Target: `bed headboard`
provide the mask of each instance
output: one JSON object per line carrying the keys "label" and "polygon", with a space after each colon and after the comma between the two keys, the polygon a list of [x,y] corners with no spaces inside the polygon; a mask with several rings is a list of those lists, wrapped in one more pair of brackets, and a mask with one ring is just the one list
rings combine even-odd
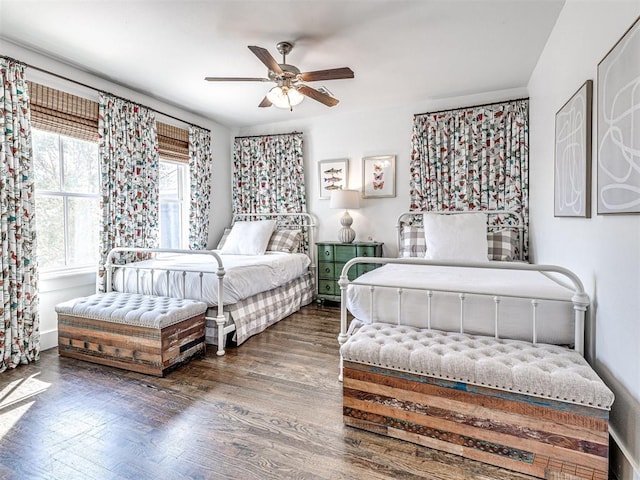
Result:
{"label": "bed headboard", "polygon": [[308,213],[235,213],[232,219],[232,225],[237,221],[276,220],[276,229],[281,230],[302,230],[303,237],[302,246],[303,252],[310,256],[312,269],[316,264],[315,233],[317,223],[314,216]]}
{"label": "bed headboard", "polygon": [[[495,252],[503,242],[507,242],[513,251],[513,257],[508,260],[523,260],[523,246],[524,224],[521,213],[508,210],[485,210],[481,212],[487,214],[487,231],[489,243],[489,255],[493,250],[492,245],[496,245]],[[479,212],[475,211],[441,211],[437,212],[419,211],[403,212],[396,221],[398,257],[420,257],[424,255],[425,246],[424,241],[423,214],[461,215]]]}

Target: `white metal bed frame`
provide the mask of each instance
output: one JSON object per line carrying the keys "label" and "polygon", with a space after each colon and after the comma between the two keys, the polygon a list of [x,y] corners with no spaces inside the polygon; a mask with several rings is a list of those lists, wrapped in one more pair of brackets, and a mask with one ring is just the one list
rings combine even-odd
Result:
{"label": "white metal bed frame", "polygon": [[[558,275],[569,282],[561,282],[565,287],[573,289],[572,301],[574,316],[574,348],[580,355],[584,355],[584,331],[586,312],[590,302],[589,298],[580,279],[572,272],[566,268],[554,265],[535,265],[522,262],[457,262],[428,260],[424,258],[385,258],[357,257],[347,262],[343,268],[338,284],[341,290],[341,306],[339,344],[343,345],[348,338],[347,290],[350,284],[368,287],[370,292],[369,311],[372,319],[375,291],[380,288],[396,289],[397,299],[397,312],[395,321],[398,325],[402,325],[402,295],[405,290],[424,291],[427,304],[427,328],[431,329],[431,299],[434,292],[443,292],[443,290],[420,288],[409,284],[391,287],[380,284],[362,283],[355,279],[349,282],[348,275],[349,270],[354,264],[362,263],[383,265],[388,264],[400,264],[429,265],[441,267],[462,267],[484,269],[535,271],[547,276],[553,276],[555,281],[559,282]],[[459,332],[465,334],[465,301],[469,295],[493,297],[494,307],[493,327],[495,339],[499,338],[500,310],[500,297],[511,297],[524,299],[531,302],[532,343],[537,344],[537,308],[540,301],[562,301],[553,298],[537,297],[518,297],[511,295],[479,293],[448,289],[446,292],[458,294],[460,302],[459,317]],[[503,229],[516,229],[519,234],[520,253],[522,256],[523,234],[524,228],[521,215],[515,212],[499,210],[483,211],[488,215],[488,231]],[[405,212],[398,217],[397,224],[398,251],[400,251],[400,236],[402,226],[406,224],[422,225],[422,214],[430,212]],[[496,223],[491,219],[500,214],[511,223]],[[475,212],[431,212],[445,214],[462,214]],[[341,359],[340,379],[342,375],[342,357]]]}
{"label": "white metal bed frame", "polygon": [[[202,293],[205,275],[216,275],[218,304],[208,309],[205,318],[207,320],[214,320],[217,327],[217,356],[225,355],[225,346],[227,335],[236,330],[234,322],[229,322],[228,313],[224,311],[223,291],[225,271],[222,259],[216,251],[208,250],[196,250],[126,247],[116,247],[109,252],[105,263],[106,277],[106,292],[112,291],[113,284],[112,280],[114,269],[119,268],[128,268],[136,271],[136,289],[139,293],[140,285],[140,272],[147,271],[151,274],[151,284],[154,284],[155,269],[150,267],[138,267],[133,263],[125,265],[119,265],[114,262],[116,255],[127,252],[154,256],[161,253],[209,255],[214,258],[218,266],[215,274],[192,269],[162,269],[161,275],[166,275],[168,279],[171,272],[182,272],[182,298],[186,298],[186,278],[187,272],[199,272],[199,286]],[[231,224],[243,220],[272,218],[285,222],[289,219],[302,218],[301,224],[289,223],[278,224],[276,229],[300,229],[308,233],[308,247],[306,252],[311,260],[309,268],[313,285],[315,285],[316,251],[314,247],[315,243],[315,230],[317,225],[314,217],[307,213],[251,213],[247,214],[234,214]]]}
{"label": "white metal bed frame", "polygon": [[495,339],[499,338],[500,308],[500,301],[502,297],[520,298],[531,301],[532,343],[537,344],[537,308],[540,301],[563,301],[543,296],[531,297],[470,292],[459,289],[450,289],[446,290],[421,288],[409,284],[391,287],[381,284],[362,283],[357,280],[349,281],[347,274],[350,268],[357,263],[430,265],[441,267],[462,267],[484,269],[495,269],[529,271],[537,271],[544,275],[559,274],[568,280],[573,289],[572,301],[574,313],[574,348],[579,354],[584,355],[584,328],[586,311],[589,304],[589,297],[585,292],[581,280],[572,272],[566,268],[554,265],[536,265],[517,262],[448,262],[429,260],[422,258],[385,258],[357,257],[346,263],[342,271],[339,282],[341,290],[341,330],[338,339],[341,346],[347,339],[347,300],[346,291],[349,285],[359,285],[368,287],[370,292],[369,309],[373,310],[375,291],[379,288],[396,288],[398,303],[396,321],[398,325],[403,324],[402,311],[402,295],[405,290],[424,291],[427,303],[427,328],[431,329],[431,298],[434,292],[442,292],[457,293],[460,301],[459,332],[465,333],[464,325],[465,315],[465,301],[468,295],[492,297],[495,305],[493,322]]}

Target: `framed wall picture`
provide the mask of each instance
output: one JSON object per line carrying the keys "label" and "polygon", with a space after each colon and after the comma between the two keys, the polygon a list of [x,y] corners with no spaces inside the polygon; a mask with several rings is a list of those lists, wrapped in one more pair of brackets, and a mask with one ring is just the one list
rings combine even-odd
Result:
{"label": "framed wall picture", "polygon": [[348,159],[336,159],[334,160],[323,160],[319,162],[319,185],[320,199],[330,199],[331,191],[348,188]]}
{"label": "framed wall picture", "polygon": [[598,137],[597,158],[597,214],[607,214],[640,213],[640,121],[640,60],[640,16],[598,65],[598,101],[597,133]]}
{"label": "framed wall picture", "polygon": [[592,80],[587,80],[556,114],[555,123],[554,209],[554,217],[582,217],[591,218],[591,172],[592,92],[593,84]]}
{"label": "framed wall picture", "polygon": [[395,197],[395,155],[385,155],[379,156],[364,157],[362,160],[362,172],[363,176],[362,185],[362,197],[364,198]]}

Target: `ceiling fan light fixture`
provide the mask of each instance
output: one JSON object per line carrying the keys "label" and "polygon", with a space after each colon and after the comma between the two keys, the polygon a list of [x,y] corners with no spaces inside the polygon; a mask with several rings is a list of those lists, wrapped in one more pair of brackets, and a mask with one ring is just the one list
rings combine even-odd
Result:
{"label": "ceiling fan light fixture", "polygon": [[276,86],[269,90],[266,96],[269,101],[275,106],[279,108],[285,108],[290,110],[294,109],[291,107],[298,105],[304,100],[304,96],[294,87],[280,86]]}

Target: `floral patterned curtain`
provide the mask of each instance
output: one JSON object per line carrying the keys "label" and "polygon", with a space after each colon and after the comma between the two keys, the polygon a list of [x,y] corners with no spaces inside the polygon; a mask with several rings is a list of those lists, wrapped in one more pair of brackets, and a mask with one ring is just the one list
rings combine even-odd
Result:
{"label": "floral patterned curtain", "polygon": [[[141,106],[101,92],[99,103],[99,156],[101,164],[102,210],[102,230],[100,236],[100,268],[98,278],[98,290],[102,290],[104,277],[104,263],[109,250],[117,246],[157,248],[158,244],[159,188],[159,160],[156,124],[154,112]],[[134,261],[135,257],[120,257],[119,261]]]}
{"label": "floral patterned curtain", "polygon": [[0,334],[0,372],[39,359],[40,339],[37,287],[36,238],[34,208],[34,180],[32,174],[33,160],[28,92],[24,74],[24,66],[13,60],[0,57],[0,237],[1,246],[0,292],[2,296]]}
{"label": "floral patterned curtain", "polygon": [[[306,213],[306,192],[304,176],[302,132],[286,134],[249,137],[236,137],[234,143],[232,203],[234,213]],[[308,232],[304,231],[304,251],[308,250]]]}
{"label": "floral patterned curtain", "polygon": [[304,178],[303,151],[302,146],[303,142],[301,132],[281,135],[248,137],[236,137],[234,145],[232,200],[234,213],[295,213],[306,212],[306,194]]}
{"label": "floral patterned curtain", "polygon": [[528,258],[528,172],[529,168],[528,147],[528,99],[427,114],[415,115],[414,120],[410,169],[410,209],[432,211],[461,210],[515,210],[523,216],[524,224],[523,246],[524,259]]}
{"label": "floral patterned curtain", "polygon": [[209,224],[209,215],[211,204],[210,196],[211,192],[212,163],[211,152],[211,131],[194,126],[189,128],[189,158],[191,199],[190,208],[189,231],[189,248],[194,249],[203,249],[207,247]]}

